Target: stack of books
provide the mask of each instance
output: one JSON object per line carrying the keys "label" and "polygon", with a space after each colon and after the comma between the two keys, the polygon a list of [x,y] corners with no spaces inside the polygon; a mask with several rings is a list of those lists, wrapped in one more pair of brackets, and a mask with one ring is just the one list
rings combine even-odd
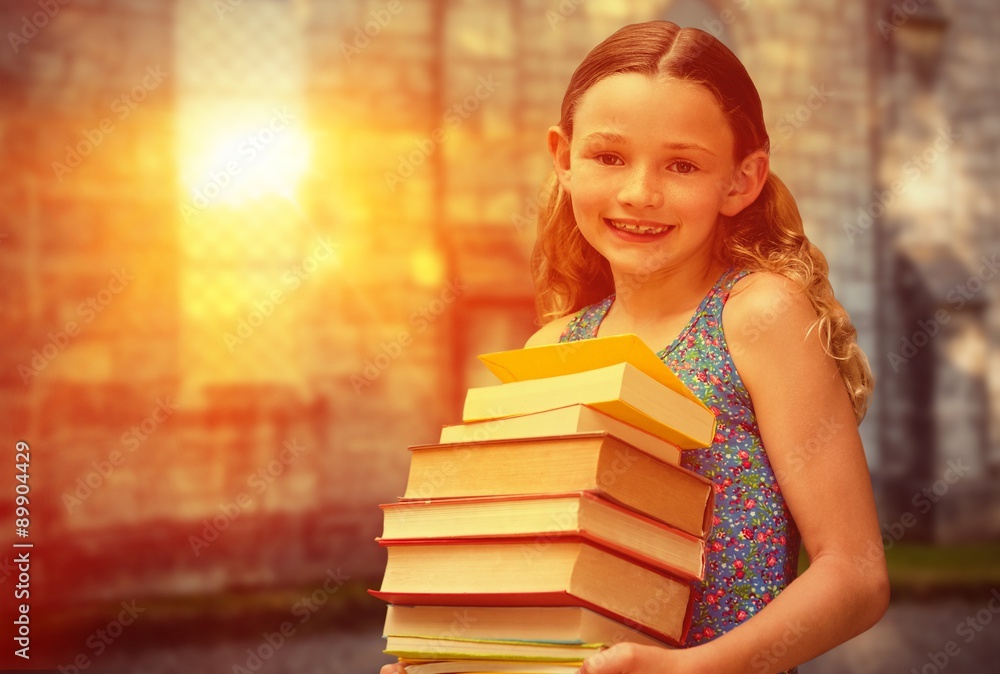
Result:
{"label": "stack of books", "polygon": [[389,552],[382,587],[370,593],[390,603],[384,630],[388,654],[396,655],[411,674],[503,671],[542,674],[575,672],[584,658],[618,641],[673,647],[684,641],[692,610],[692,581],[704,578],[705,542],[712,522],[713,490],[709,480],[679,467],[680,451],[712,444],[716,423],[712,412],[633,334],[487,354],[479,357],[503,383],[468,390],[462,424],[443,427],[439,444],[413,446],[406,493],[395,503],[383,505],[384,529],[379,541]]}

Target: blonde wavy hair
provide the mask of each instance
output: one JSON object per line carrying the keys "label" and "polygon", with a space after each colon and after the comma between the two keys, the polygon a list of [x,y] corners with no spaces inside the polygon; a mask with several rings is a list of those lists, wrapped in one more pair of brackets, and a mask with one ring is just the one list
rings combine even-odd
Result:
{"label": "blonde wavy hair", "polygon": [[[701,84],[715,95],[735,136],[734,160],[738,163],[753,151],[770,149],[759,95],[744,66],[727,47],[709,33],[693,28],[682,28],[664,20],[625,26],[592,50],[573,73],[561,105],[560,128],[572,138],[574,110],[582,94],[597,82],[613,74],[634,73],[675,78]],[[828,265],[822,252],[807,239],[794,197],[772,171],[757,199],[737,216],[720,216],[721,245],[718,251],[721,261],[737,269],[774,272],[785,276],[806,292],[818,316],[810,331],[817,330],[826,352],[836,360],[859,423],[864,417],[875,381],[867,358],[857,343],[857,332],[844,308],[835,297],[828,278]],[[566,315],[601,300],[615,291],[609,263],[583,238],[576,225],[569,197],[552,174],[545,187],[544,204],[538,215],[538,234],[532,258],[538,313],[543,322]]]}

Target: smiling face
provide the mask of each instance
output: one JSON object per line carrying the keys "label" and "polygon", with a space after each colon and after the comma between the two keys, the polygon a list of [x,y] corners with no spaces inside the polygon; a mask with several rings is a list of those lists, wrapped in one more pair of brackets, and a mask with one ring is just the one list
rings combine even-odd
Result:
{"label": "smiling face", "polygon": [[584,238],[608,261],[615,276],[634,274],[649,275],[690,265],[710,265],[719,214],[732,215],[747,204],[738,199],[740,178],[734,158],[734,136],[718,103],[708,88],[682,80],[652,77],[636,72],[605,77],[587,90],[579,100],[573,118],[572,140],[554,126],[548,138],[561,184],[571,198],[576,223]]}

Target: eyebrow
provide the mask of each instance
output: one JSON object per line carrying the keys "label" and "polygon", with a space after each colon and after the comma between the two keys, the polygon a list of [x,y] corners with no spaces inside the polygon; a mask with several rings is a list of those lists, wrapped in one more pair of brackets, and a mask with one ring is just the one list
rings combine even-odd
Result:
{"label": "eyebrow", "polygon": [[[605,132],[593,132],[582,139],[585,144],[601,141],[611,144],[628,144],[627,138],[621,134]],[[715,156],[716,153],[701,145],[696,143],[672,143],[668,142],[661,146],[667,149],[682,150],[694,150],[703,152]]]}

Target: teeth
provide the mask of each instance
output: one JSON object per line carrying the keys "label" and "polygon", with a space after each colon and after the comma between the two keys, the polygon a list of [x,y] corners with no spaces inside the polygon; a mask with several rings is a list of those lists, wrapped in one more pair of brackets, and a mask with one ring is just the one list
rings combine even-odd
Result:
{"label": "teeth", "polygon": [[671,227],[656,227],[641,225],[637,225],[611,220],[610,224],[617,229],[633,233],[648,234],[658,234],[666,232]]}

